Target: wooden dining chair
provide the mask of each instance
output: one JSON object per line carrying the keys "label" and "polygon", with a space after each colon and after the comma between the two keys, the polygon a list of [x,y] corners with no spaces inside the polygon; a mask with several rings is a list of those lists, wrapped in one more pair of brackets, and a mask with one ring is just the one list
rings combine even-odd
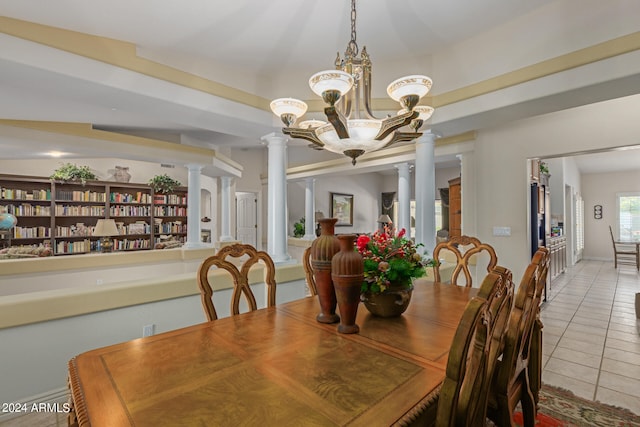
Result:
{"label": "wooden dining chair", "polygon": [[[235,315],[240,314],[240,300],[243,295],[251,312],[258,309],[255,297],[249,285],[249,271],[257,262],[262,261],[266,269],[264,280],[267,286],[267,306],[274,306],[276,301],[275,265],[267,252],[257,250],[253,246],[245,244],[233,244],[221,248],[218,253],[205,259],[200,266],[198,270],[197,278],[204,310],[209,321],[217,319],[217,315],[213,302],[213,290],[208,278],[209,269],[213,266],[227,270],[232,277],[234,284],[231,301],[231,313]],[[232,263],[228,258],[235,259]]]}
{"label": "wooden dining chair", "polygon": [[434,279],[437,283],[441,281],[440,266],[440,259],[447,252],[451,252],[455,257],[455,266],[452,273],[451,279],[451,283],[457,284],[460,273],[463,273],[466,280],[466,287],[472,287],[472,275],[470,267],[471,262],[477,262],[478,256],[486,253],[489,258],[486,270],[488,272],[492,271],[497,265],[497,256],[493,247],[485,243],[474,237],[464,235],[460,236],[451,237],[448,241],[439,243],[435,248],[433,252],[433,258],[436,263],[434,270]]}
{"label": "wooden dining chair", "polygon": [[485,426],[490,387],[502,344],[502,339],[510,312],[513,293],[513,284],[507,278],[511,273],[504,271],[504,278],[501,272],[491,272],[485,278],[482,284],[480,293],[469,302],[457,327],[447,361],[446,375],[437,398],[437,412],[435,424],[438,427],[453,426]]}
{"label": "wooden dining chair", "polygon": [[635,265],[638,271],[640,271],[640,245],[636,243],[632,242],[616,241],[611,226],[609,226],[610,234],[613,246],[614,256],[614,268],[617,268],[619,264]]}
{"label": "wooden dining chair", "polygon": [[536,313],[532,333],[530,348],[529,367],[529,381],[537,410],[539,399],[539,393],[542,386],[542,333],[543,325],[540,315],[540,306],[545,288],[550,267],[551,258],[551,254],[548,248],[541,246],[538,250],[542,255],[538,257],[534,255],[532,262],[539,265],[537,272],[536,287],[536,293],[537,303],[533,303]]}
{"label": "wooden dining chair", "polygon": [[302,259],[302,263],[304,268],[306,280],[307,285],[311,296],[317,296],[317,289],[311,263],[311,245],[304,250]]}
{"label": "wooden dining chair", "polygon": [[545,248],[540,248],[534,255],[533,259],[526,269],[517,292],[512,310],[507,323],[502,356],[497,363],[489,400],[488,411],[488,417],[498,426],[515,426],[511,418],[519,401],[522,408],[525,426],[534,426],[536,414],[536,398],[539,388],[535,391],[531,380],[536,374],[536,370],[541,369],[541,341],[539,348],[533,349],[533,342],[541,338],[541,332],[539,337],[534,337],[534,331],[539,315],[539,308],[548,270],[549,258],[549,251]]}

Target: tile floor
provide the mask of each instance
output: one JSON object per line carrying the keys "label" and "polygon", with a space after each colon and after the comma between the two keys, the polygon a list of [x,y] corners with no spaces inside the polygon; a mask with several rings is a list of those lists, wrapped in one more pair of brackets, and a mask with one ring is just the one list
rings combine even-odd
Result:
{"label": "tile floor", "polygon": [[[549,293],[547,302],[542,306],[541,316],[544,324],[543,335],[543,382],[568,389],[585,398],[628,408],[640,415],[640,321],[636,320],[634,304],[636,292],[640,292],[640,275],[633,267],[623,266],[616,270],[612,262],[582,261],[554,280]],[[30,426],[55,427],[67,425],[65,414],[31,414],[0,423],[0,427],[23,427]]]}
{"label": "tile floor", "polygon": [[640,292],[640,275],[633,266],[622,266],[615,270],[611,262],[582,261],[554,280],[546,303],[542,306],[541,317],[544,325],[543,334],[543,382],[568,389],[585,398],[627,408],[640,415],[640,324],[635,315],[635,293]]}

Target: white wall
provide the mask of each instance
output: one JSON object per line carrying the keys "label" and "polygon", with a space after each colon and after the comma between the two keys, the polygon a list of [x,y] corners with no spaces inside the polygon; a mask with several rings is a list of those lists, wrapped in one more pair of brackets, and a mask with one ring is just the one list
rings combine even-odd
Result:
{"label": "white wall", "polygon": [[[618,222],[616,218],[616,193],[625,192],[640,192],[640,164],[637,171],[630,171],[611,173],[583,174],[582,179],[582,192],[585,209],[585,242],[584,259],[613,260],[612,245],[608,227],[612,227],[617,238],[616,228]],[[602,205],[603,219],[594,219],[593,212],[594,205]]]}

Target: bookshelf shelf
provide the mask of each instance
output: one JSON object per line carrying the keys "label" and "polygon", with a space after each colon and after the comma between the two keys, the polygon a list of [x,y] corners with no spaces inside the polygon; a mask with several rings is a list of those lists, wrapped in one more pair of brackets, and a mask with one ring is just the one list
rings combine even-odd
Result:
{"label": "bookshelf shelf", "polygon": [[98,181],[90,181],[85,184],[53,181],[43,177],[0,174],[0,211],[6,211],[18,217],[18,225],[11,230],[12,244],[44,244],[52,247],[54,255],[67,255],[100,251],[100,239],[90,235],[99,218],[111,218],[115,220],[121,235],[113,237],[115,251],[151,250],[162,236],[171,235],[184,243],[186,234],[187,212],[187,187],[181,187],[171,194],[155,194],[149,185]]}

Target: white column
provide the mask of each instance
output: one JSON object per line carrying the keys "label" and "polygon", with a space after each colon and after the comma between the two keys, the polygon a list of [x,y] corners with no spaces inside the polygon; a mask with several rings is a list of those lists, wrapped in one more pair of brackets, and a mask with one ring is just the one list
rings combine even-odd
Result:
{"label": "white column", "polygon": [[232,177],[228,176],[220,176],[221,184],[221,204],[220,220],[221,232],[220,241],[222,242],[235,240],[231,233],[231,193]]}
{"label": "white column", "polygon": [[410,215],[410,168],[409,163],[403,163],[394,165],[398,171],[398,216],[397,223],[395,227],[397,231],[398,231],[404,228],[406,231],[406,237],[411,238]]}
{"label": "white column", "polygon": [[290,257],[287,252],[287,198],[286,175],[286,145],[287,141],[286,137],[273,133],[260,138],[268,143],[268,188],[267,237],[267,251],[275,263],[289,261]]}
{"label": "white column", "polygon": [[200,202],[201,182],[200,177],[203,166],[196,164],[187,164],[188,171],[187,222],[187,241],[182,247],[186,249],[202,248],[207,246],[201,242],[200,234],[201,234],[200,212],[201,212]]}
{"label": "white column", "polygon": [[315,178],[306,178],[305,181],[306,185],[305,190],[305,234],[304,239],[310,240],[314,240],[316,238],[315,231]]}
{"label": "white column", "polygon": [[436,134],[426,131],[421,137],[416,140],[415,186],[416,206],[416,231],[415,242],[424,244],[424,249],[428,251],[429,255],[432,255],[436,240],[435,219],[435,163],[434,158]]}

